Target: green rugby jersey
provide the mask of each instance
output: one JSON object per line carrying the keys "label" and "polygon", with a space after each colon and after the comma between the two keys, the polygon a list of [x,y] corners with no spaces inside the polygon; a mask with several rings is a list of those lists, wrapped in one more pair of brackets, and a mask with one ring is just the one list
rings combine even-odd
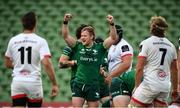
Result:
{"label": "green rugby jersey", "polygon": [[[67,56],[71,59],[69,60],[76,60],[76,54],[69,46],[65,46],[64,50],[63,48],[63,53],[62,54]],[[72,67],[71,68],[71,72],[72,70],[71,75],[71,79],[72,81],[75,77],[75,76],[77,69],[77,65],[76,65]]]}
{"label": "green rugby jersey", "polygon": [[102,59],[104,58],[104,54],[105,54],[107,50],[104,48],[103,43],[95,43],[90,47],[89,48],[83,45],[81,42],[77,41],[75,47],[74,46],[73,51],[75,51],[77,59],[77,66],[78,64],[77,71],[75,81],[77,81],[84,84],[99,84],[99,76],[100,66],[102,63]]}

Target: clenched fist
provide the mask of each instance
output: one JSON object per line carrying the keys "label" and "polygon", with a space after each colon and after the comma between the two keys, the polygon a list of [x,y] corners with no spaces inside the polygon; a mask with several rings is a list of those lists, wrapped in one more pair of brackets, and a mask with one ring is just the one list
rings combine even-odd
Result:
{"label": "clenched fist", "polygon": [[64,21],[70,21],[72,18],[72,14],[65,14],[64,17]]}
{"label": "clenched fist", "polygon": [[114,23],[114,19],[112,15],[107,15],[107,20],[109,23],[110,24]]}

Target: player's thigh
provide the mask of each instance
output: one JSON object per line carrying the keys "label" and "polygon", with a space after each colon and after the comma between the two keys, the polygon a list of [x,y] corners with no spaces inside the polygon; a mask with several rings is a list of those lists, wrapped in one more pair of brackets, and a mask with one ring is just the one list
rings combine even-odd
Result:
{"label": "player's thigh", "polygon": [[72,97],[72,101],[73,107],[80,107],[78,108],[83,107],[83,105],[85,101],[85,99],[81,97]]}
{"label": "player's thigh", "polygon": [[114,107],[127,107],[130,101],[130,96],[126,95],[121,95],[114,97],[113,100]]}
{"label": "player's thigh", "polygon": [[98,108],[99,104],[99,101],[88,101],[87,104],[88,102],[88,107],[91,108]]}

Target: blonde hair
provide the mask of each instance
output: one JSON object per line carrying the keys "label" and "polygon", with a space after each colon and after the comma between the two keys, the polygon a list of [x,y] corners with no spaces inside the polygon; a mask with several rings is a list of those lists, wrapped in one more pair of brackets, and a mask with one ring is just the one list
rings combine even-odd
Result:
{"label": "blonde hair", "polygon": [[164,37],[165,36],[165,32],[168,28],[168,25],[164,17],[160,16],[153,16],[152,18],[151,16],[150,23],[150,30],[151,34],[161,37]]}
{"label": "blonde hair", "polygon": [[86,31],[88,31],[89,32],[92,37],[93,35],[93,41],[95,38],[95,32],[93,27],[91,26],[86,26],[88,27],[84,27],[81,31],[81,32]]}

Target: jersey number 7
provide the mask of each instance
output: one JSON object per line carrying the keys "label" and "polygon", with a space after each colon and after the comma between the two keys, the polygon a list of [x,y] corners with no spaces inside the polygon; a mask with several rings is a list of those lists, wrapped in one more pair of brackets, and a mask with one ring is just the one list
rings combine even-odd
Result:
{"label": "jersey number 7", "polygon": [[159,48],[159,51],[163,51],[162,52],[161,62],[160,65],[164,65],[164,61],[167,50],[168,49],[163,48]]}

